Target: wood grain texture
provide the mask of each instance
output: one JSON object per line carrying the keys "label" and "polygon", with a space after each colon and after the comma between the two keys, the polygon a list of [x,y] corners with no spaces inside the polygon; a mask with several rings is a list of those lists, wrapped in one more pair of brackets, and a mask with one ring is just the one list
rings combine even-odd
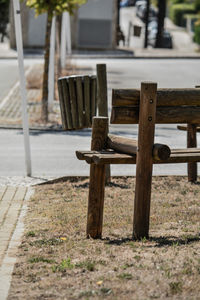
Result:
{"label": "wood grain texture", "polygon": [[78,115],[79,125],[81,128],[85,126],[85,119],[84,104],[83,89],[82,80],[82,76],[77,76],[75,79],[76,85],[76,89],[77,103]]}
{"label": "wood grain texture", "polygon": [[90,102],[90,78],[89,76],[85,76],[83,77],[84,85],[84,95],[85,111],[85,121],[86,127],[91,127],[91,122],[90,113],[91,109]]}
{"label": "wood grain texture", "polygon": [[[105,169],[105,165],[98,165],[92,164],[90,167],[90,178],[89,193],[88,204],[87,227],[87,237],[97,238],[101,238],[102,234],[103,214],[104,201],[105,179],[105,175],[106,171]],[[91,150],[95,151],[104,149],[108,132],[108,117],[93,117],[92,132]]]}
{"label": "wood grain texture", "polygon": [[62,126],[63,130],[67,130],[68,128],[67,120],[66,115],[65,107],[64,102],[64,98],[63,93],[62,84],[61,80],[58,80],[58,86],[59,100],[61,115],[62,122]]}
{"label": "wood grain texture", "polygon": [[96,76],[91,76],[91,82],[90,86],[91,90],[90,91],[91,99],[90,108],[91,106],[90,115],[90,121],[92,125],[92,119],[95,115],[96,117],[97,103],[97,80]]}
{"label": "wood grain texture", "polygon": [[132,139],[123,137],[121,136],[114,135],[112,134],[108,134],[107,141],[106,140],[107,146],[107,148],[114,149],[115,151],[124,153],[129,154],[137,154],[138,144],[137,140]]}
{"label": "wood grain texture", "polygon": [[[156,123],[159,124],[167,124],[188,123],[195,124],[200,123],[200,107],[190,106],[172,106],[170,107],[157,107],[156,112]],[[111,118],[111,124],[138,124],[139,120],[139,108],[137,107],[112,107]]]}
{"label": "wood grain texture", "polygon": [[[190,88],[186,88],[182,89],[157,89],[157,107],[162,106],[180,106],[184,105],[189,106],[200,106],[200,89]],[[139,106],[140,98],[140,90],[138,89],[114,89],[112,93],[112,106]]]}
{"label": "wood grain texture", "polygon": [[97,76],[97,96],[98,108],[99,116],[102,116],[107,117],[108,115],[108,108],[107,89],[107,75],[106,64],[97,64],[96,68]]}
{"label": "wood grain texture", "polygon": [[71,107],[71,111],[72,119],[73,129],[78,129],[80,127],[79,124],[78,112],[77,101],[76,90],[75,86],[75,82],[74,78],[70,76],[69,78],[68,76],[69,93]]}
{"label": "wood grain texture", "polygon": [[60,81],[62,81],[63,97],[65,109],[66,115],[66,117],[68,129],[72,129],[73,127],[72,118],[71,109],[71,105],[69,91],[68,83],[66,78],[64,78]]}
{"label": "wood grain texture", "polygon": [[[194,124],[188,124],[187,127],[187,146],[188,148],[192,148],[196,149],[197,145],[197,140],[196,125]],[[191,182],[196,182],[197,180],[197,163],[195,162],[189,162],[187,166],[188,176],[188,181]]]}
{"label": "wood grain texture", "polygon": [[156,115],[156,101],[157,83],[141,83],[140,106],[139,126],[138,141],[138,152],[136,158],[136,185],[135,192],[134,211],[133,234],[133,239],[140,239],[144,237],[148,237],[149,227],[150,206],[151,194],[152,170],[153,163],[152,152],[154,142],[154,138]]}

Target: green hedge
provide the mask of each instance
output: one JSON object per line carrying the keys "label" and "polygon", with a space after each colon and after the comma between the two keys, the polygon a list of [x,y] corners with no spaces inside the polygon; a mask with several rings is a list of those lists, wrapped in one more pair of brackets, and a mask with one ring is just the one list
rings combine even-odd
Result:
{"label": "green hedge", "polygon": [[197,12],[199,12],[200,10],[200,0],[195,0],[194,5]]}
{"label": "green hedge", "polygon": [[198,44],[200,45],[200,20],[199,20],[195,23],[194,34],[194,41]]}
{"label": "green hedge", "polygon": [[186,26],[186,20],[184,19],[184,15],[187,14],[194,14],[195,12],[194,4],[188,4],[185,3],[181,4],[177,4],[171,5],[170,10],[170,17],[171,19],[174,23],[175,24],[179,26]]}

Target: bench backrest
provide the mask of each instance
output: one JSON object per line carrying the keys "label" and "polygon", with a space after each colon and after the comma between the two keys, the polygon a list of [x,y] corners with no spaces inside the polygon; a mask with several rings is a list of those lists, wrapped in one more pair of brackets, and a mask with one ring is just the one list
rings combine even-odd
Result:
{"label": "bench backrest", "polygon": [[[185,89],[157,89],[157,95],[156,118],[156,123],[164,124],[171,123],[191,123],[196,124],[200,123],[200,89],[196,88],[189,88]],[[111,123],[114,124],[139,124],[139,115],[140,93],[140,89],[113,89],[112,100]]]}

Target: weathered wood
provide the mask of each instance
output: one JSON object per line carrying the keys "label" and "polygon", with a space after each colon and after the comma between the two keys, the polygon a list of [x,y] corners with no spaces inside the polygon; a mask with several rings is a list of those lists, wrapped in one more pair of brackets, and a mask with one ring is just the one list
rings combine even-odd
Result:
{"label": "weathered wood", "polygon": [[99,116],[102,116],[107,117],[108,115],[108,109],[107,90],[107,77],[106,64],[97,64],[96,68],[97,78],[97,96],[98,108]]}
{"label": "weathered wood", "polygon": [[64,103],[65,107],[66,117],[68,129],[72,129],[73,127],[71,111],[71,105],[69,91],[68,83],[66,78],[64,78],[60,81],[62,82],[63,96]]}
{"label": "weathered wood", "polygon": [[90,112],[91,108],[90,103],[90,77],[88,76],[83,76],[84,88],[84,95],[85,111],[85,123],[87,127],[91,127]]}
{"label": "weathered wood", "polygon": [[111,134],[108,134],[107,141],[107,148],[114,149],[115,151],[124,153],[129,154],[135,154],[137,153],[138,145],[137,147],[138,143],[137,140],[129,139],[131,138],[126,138],[124,137]]}
{"label": "weathered wood", "polygon": [[[159,124],[168,124],[175,123],[173,124],[182,123],[187,123],[196,124],[200,123],[200,107],[190,106],[179,106],[181,107],[176,106],[172,106],[170,107],[157,107],[156,114],[156,123]],[[111,123],[114,124],[138,124],[139,118],[139,108],[137,107],[114,107],[112,108],[111,117]]]}
{"label": "weathered wood", "polygon": [[[98,64],[96,65],[97,83],[97,100],[98,112],[99,116],[109,117],[108,116],[108,105],[107,86],[107,73],[106,64]],[[111,179],[110,178],[110,167],[108,164],[106,167],[106,184],[108,184],[109,183]]]}
{"label": "weathered wood", "polygon": [[[183,106],[181,105],[191,106],[195,105],[196,106],[200,106],[200,89],[190,88],[185,88],[183,89],[158,89],[157,92],[157,107],[162,106]],[[114,89],[112,93],[113,93],[112,98],[112,106],[137,106],[139,105],[140,97],[140,90],[138,89]]]}
{"label": "weathered wood", "polygon": [[[92,164],[90,167],[90,181],[89,192],[88,205],[87,228],[87,237],[97,238],[101,238],[102,234],[103,214],[104,199],[105,179],[105,165],[98,165]],[[108,117],[93,117],[92,131],[91,150],[97,151],[102,149],[105,147],[106,139],[108,132]]]}
{"label": "weathered wood", "polygon": [[151,196],[152,169],[153,162],[152,155],[152,150],[154,142],[154,138],[156,115],[156,101],[157,83],[147,83],[143,82],[141,85],[140,106],[139,128],[138,139],[138,148],[136,170],[136,186],[135,190],[134,213],[133,234],[133,238],[140,239],[144,237],[148,237],[149,227],[150,206]]}
{"label": "weathered wood", "polygon": [[171,152],[170,148],[169,147],[169,146],[162,144],[154,144],[153,147],[152,156],[153,154],[153,160],[156,161],[156,160],[160,161],[164,161],[169,159]]}
{"label": "weathered wood", "polygon": [[[177,128],[178,129],[183,131],[187,131],[187,125],[178,125]],[[196,132],[200,132],[200,128],[199,123],[196,127]]]}
{"label": "weathered wood", "polygon": [[78,110],[78,114],[79,124],[81,128],[84,127],[85,121],[84,103],[83,96],[83,91],[82,80],[82,76],[78,76],[75,78],[76,86],[77,103]]}
{"label": "weathered wood", "polygon": [[61,80],[58,80],[58,87],[59,99],[60,107],[62,122],[62,126],[63,130],[67,130],[68,128],[66,114],[65,108],[64,101],[63,93],[62,84]]}
{"label": "weathered wood", "polygon": [[75,81],[73,77],[68,77],[69,91],[70,101],[71,107],[71,111],[72,119],[73,129],[75,129],[79,128],[78,116],[77,101],[75,85]]}
{"label": "weathered wood", "polygon": [[[101,164],[136,164],[136,155],[131,155],[122,153],[118,153],[114,151],[109,151],[105,150],[103,151],[77,151],[76,154],[78,159],[82,160],[86,160],[87,163],[92,164],[90,163]],[[162,164],[179,163],[196,162],[200,162],[200,149],[196,152],[193,147],[189,149],[171,149],[171,153],[170,157],[166,160],[159,160],[153,159],[153,163],[156,164]]]}
{"label": "weathered wood", "polygon": [[[197,146],[196,126],[195,124],[188,124],[187,127],[187,147],[190,148],[196,148]],[[187,168],[188,166],[188,181],[191,182],[195,182],[197,179],[197,163],[195,162],[189,162]]]}
{"label": "weathered wood", "polygon": [[95,115],[96,116],[97,100],[97,80],[96,76],[91,76],[91,85],[90,83],[91,89],[90,93],[91,97],[91,101],[90,106],[91,106],[90,113],[90,121],[92,124],[92,119]]}

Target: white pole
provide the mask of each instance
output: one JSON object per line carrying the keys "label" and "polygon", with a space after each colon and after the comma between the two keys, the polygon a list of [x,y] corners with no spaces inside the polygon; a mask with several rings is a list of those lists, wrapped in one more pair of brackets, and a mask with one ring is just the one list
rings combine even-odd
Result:
{"label": "white pole", "polygon": [[70,15],[67,11],[66,13],[67,23],[67,48],[68,52],[67,50],[68,55],[71,55],[72,53],[71,38],[71,28],[70,19]]}
{"label": "white pole", "polygon": [[50,53],[49,66],[49,70],[48,87],[48,92],[49,90],[48,97],[48,109],[50,112],[53,106],[54,98],[54,72],[55,66],[54,62],[55,56],[55,33],[56,21],[56,17],[54,16],[52,20],[51,34],[50,45]]}
{"label": "white pole", "polygon": [[31,176],[31,156],[30,151],[29,130],[28,120],[27,105],[27,100],[26,83],[24,69],[23,51],[22,32],[20,10],[19,0],[13,0],[14,15],[15,23],[16,41],[18,56],[18,61],[20,80],[20,86],[22,102],[22,112],[23,130],[24,138],[25,156],[26,172],[27,176]]}
{"label": "white pole", "polygon": [[66,50],[67,34],[66,30],[67,28],[67,18],[66,13],[65,11],[62,15],[62,19],[61,36],[61,68],[64,69],[66,65]]}

